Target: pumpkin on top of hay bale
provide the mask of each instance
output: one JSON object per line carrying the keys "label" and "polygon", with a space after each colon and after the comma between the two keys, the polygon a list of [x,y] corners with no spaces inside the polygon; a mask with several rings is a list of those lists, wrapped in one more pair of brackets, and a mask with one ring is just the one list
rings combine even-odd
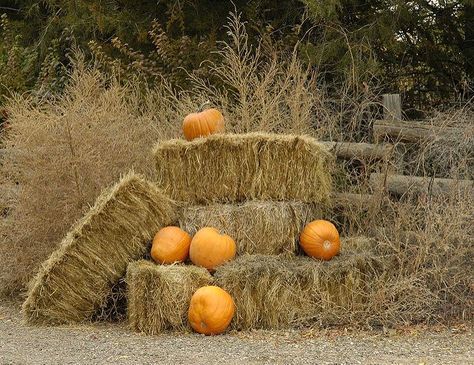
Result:
{"label": "pumpkin on top of hay bale", "polygon": [[180,228],[175,226],[167,226],[158,231],[154,237],[150,255],[155,262],[163,264],[172,264],[178,262],[184,262],[188,257],[192,237],[186,232]]}
{"label": "pumpkin on top of hay bale", "polygon": [[300,236],[300,244],[305,253],[309,256],[326,261],[331,260],[334,256],[339,254],[340,250],[340,239],[338,230],[332,223],[326,220],[315,220],[306,225]]}
{"label": "pumpkin on top of hay bale", "polygon": [[188,114],[183,121],[183,133],[186,139],[189,141],[199,137],[203,137],[207,136],[211,134],[218,133],[224,131],[224,118],[221,112],[216,109],[212,108],[207,109],[203,110],[204,106],[205,106],[211,102],[205,102],[200,108],[200,112]]}

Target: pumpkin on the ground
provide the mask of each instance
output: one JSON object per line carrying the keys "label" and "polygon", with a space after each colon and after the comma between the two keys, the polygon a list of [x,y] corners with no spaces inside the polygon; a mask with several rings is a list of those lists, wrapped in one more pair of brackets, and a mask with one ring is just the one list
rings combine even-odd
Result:
{"label": "pumpkin on the ground", "polygon": [[224,131],[224,118],[220,111],[214,108],[210,108],[197,113],[192,113],[188,115],[184,118],[183,125],[183,131],[185,138],[189,141],[199,137],[203,137],[211,134],[218,133]]}
{"label": "pumpkin on the ground", "polygon": [[170,264],[176,262],[182,262],[186,260],[189,254],[189,249],[191,241],[191,236],[180,228],[175,226],[169,226],[158,231],[153,240],[151,252],[151,256],[155,262],[165,264]]}
{"label": "pumpkin on the ground", "polygon": [[206,227],[199,230],[194,236],[191,242],[189,255],[191,260],[195,265],[204,267],[209,270],[213,270],[218,266],[234,258],[236,253],[236,245],[234,240],[229,236],[225,234],[220,234],[216,228]]}
{"label": "pumpkin on the ground", "polygon": [[197,332],[202,334],[209,335],[219,334],[225,331],[229,325],[235,313],[235,305],[231,296],[224,290],[216,286],[206,286],[197,290],[192,296],[188,313],[188,319],[192,328]]}
{"label": "pumpkin on the ground", "polygon": [[310,256],[323,260],[329,260],[340,252],[340,240],[338,230],[331,222],[324,220],[316,220],[307,224],[300,235],[300,244],[305,253]]}

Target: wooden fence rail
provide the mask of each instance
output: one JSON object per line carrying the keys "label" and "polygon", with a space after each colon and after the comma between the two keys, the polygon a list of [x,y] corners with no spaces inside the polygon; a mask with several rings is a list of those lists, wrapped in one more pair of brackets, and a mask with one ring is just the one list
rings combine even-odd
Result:
{"label": "wooden fence rail", "polygon": [[449,127],[441,127],[415,121],[380,120],[376,120],[373,125],[373,134],[375,142],[376,143],[380,142],[387,138],[398,141],[413,143],[429,139],[434,139],[438,136],[442,130],[444,133],[459,132],[459,128]]}
{"label": "wooden fence rail", "polygon": [[346,159],[356,159],[365,161],[372,160],[385,160],[389,158],[392,154],[394,150],[394,145],[386,143],[384,144],[357,143],[349,142],[322,142],[327,148],[339,158]]}
{"label": "wooden fence rail", "polygon": [[452,193],[457,190],[460,190],[474,198],[474,181],[470,180],[459,180],[443,178],[433,178],[413,176],[397,175],[388,175],[377,173],[372,173],[370,176],[370,184],[375,189],[383,187],[389,192],[400,196],[409,192],[416,193],[430,193],[433,195],[443,195]]}

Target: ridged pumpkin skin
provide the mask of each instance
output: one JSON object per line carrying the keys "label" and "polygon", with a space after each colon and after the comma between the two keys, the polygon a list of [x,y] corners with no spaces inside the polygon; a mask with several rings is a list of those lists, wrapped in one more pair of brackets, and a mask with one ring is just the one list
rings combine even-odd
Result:
{"label": "ridged pumpkin skin", "polygon": [[211,271],[221,264],[234,258],[236,253],[236,245],[234,240],[229,236],[224,234],[220,234],[216,228],[206,227],[199,230],[194,236],[191,242],[189,254],[191,260],[195,265],[204,267]]}
{"label": "ridged pumpkin skin", "polygon": [[306,225],[300,236],[300,244],[306,254],[313,257],[323,260],[329,260],[340,252],[340,241],[339,234],[336,227],[331,222],[324,220],[315,220]]}
{"label": "ridged pumpkin skin", "polygon": [[182,262],[186,260],[189,254],[189,249],[191,241],[191,237],[189,234],[178,227],[174,226],[169,226],[158,231],[153,240],[151,255],[155,262],[163,264],[170,264],[176,262]]}
{"label": "ridged pumpkin skin", "polygon": [[219,334],[225,331],[229,325],[235,313],[235,305],[231,296],[224,290],[216,286],[206,286],[197,290],[192,296],[188,313],[188,319],[192,328],[197,332],[202,334],[209,335]]}
{"label": "ridged pumpkin skin", "polygon": [[185,138],[189,141],[195,138],[206,136],[211,134],[218,133],[224,131],[224,118],[222,114],[216,109],[211,108],[198,113],[192,113],[188,115],[184,118],[183,125],[183,131]]}

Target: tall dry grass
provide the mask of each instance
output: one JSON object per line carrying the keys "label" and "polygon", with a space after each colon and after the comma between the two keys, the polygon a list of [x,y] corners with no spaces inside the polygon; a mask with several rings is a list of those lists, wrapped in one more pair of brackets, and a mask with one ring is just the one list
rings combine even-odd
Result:
{"label": "tall dry grass", "polygon": [[103,188],[111,184],[130,169],[149,175],[153,173],[153,163],[150,150],[156,140],[176,135],[177,126],[168,116],[174,112],[177,101],[164,85],[146,93],[146,98],[141,98],[142,92],[135,84],[121,85],[118,81],[104,76],[93,69],[85,68],[80,61],[71,76],[69,85],[61,96],[52,99],[38,100],[28,95],[15,95],[8,104],[9,126],[5,133],[3,164],[1,168],[2,196],[11,210],[7,217],[1,220],[0,271],[1,292],[10,293],[21,289],[41,262],[46,259],[70,227],[90,206]]}
{"label": "tall dry grass", "polygon": [[453,196],[441,197],[412,196],[404,201],[391,202],[386,212],[380,215],[375,236],[378,240],[380,249],[386,257],[386,264],[384,271],[372,286],[366,311],[371,317],[372,322],[380,325],[393,324],[409,324],[421,322],[433,323],[454,320],[472,320],[474,312],[474,288],[473,284],[474,270],[472,263],[474,259],[474,229],[471,224],[474,213],[473,197],[462,196],[453,191]]}
{"label": "tall dry grass", "polygon": [[435,137],[421,143],[419,152],[414,160],[412,168],[415,174],[463,179],[474,179],[474,100],[470,100],[459,108],[441,112],[437,112],[430,120],[430,129],[434,132]]}

